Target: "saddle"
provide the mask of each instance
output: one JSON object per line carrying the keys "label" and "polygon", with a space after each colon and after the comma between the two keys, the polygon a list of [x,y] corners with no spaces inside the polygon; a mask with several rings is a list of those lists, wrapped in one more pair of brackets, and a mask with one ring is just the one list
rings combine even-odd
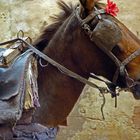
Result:
{"label": "saddle", "polygon": [[[13,124],[15,123],[21,118],[24,107],[25,103],[26,104],[26,108],[29,103],[29,101],[28,100],[27,103],[25,98],[29,99],[29,97],[35,96],[35,98],[37,94],[37,91],[36,78],[32,77],[33,73],[32,64],[36,62],[35,58],[33,56],[33,52],[30,50],[28,50],[21,54],[14,59],[9,66],[1,66],[0,69],[0,124]],[[7,49],[0,49],[0,54],[4,51]],[[36,94],[31,96],[25,93],[31,93]],[[31,86],[29,89],[29,85],[33,85],[32,89]],[[36,85],[36,89],[34,89],[35,87]],[[36,72],[35,75],[37,74]],[[28,84],[28,88],[27,86]]]}

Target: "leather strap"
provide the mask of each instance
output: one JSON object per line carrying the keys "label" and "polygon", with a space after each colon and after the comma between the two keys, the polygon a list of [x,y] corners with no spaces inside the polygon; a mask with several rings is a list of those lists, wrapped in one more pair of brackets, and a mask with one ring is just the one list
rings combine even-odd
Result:
{"label": "leather strap", "polygon": [[[88,25],[89,21],[94,20],[94,19],[97,15],[99,20],[101,20],[102,19],[101,14],[104,14],[105,12],[103,9],[99,10],[95,7],[95,11],[94,11],[84,19],[83,20],[80,16],[80,12],[79,14],[80,10],[80,7],[77,7],[75,13],[76,16],[85,32],[89,37],[92,42],[91,35],[92,37],[92,32],[94,31],[92,31],[90,26]],[[117,72],[119,70],[120,70],[121,65],[121,61],[110,51],[106,48],[105,47],[101,47],[97,44],[95,43],[97,42],[94,42],[105,54],[109,56],[110,59],[111,57],[111,60],[115,63],[117,67],[117,71],[116,71],[113,78],[113,83],[116,84],[120,71],[119,73]],[[123,72],[120,74],[124,74],[125,72],[125,68],[124,66],[122,70]],[[123,67],[123,64],[122,65]]]}
{"label": "leather strap", "polygon": [[66,75],[75,79],[81,82],[82,83],[86,84],[94,88],[96,88],[102,93],[106,93],[110,92],[112,93],[111,91],[104,87],[100,87],[95,84],[94,83],[89,81],[85,78],[81,76],[80,75],[75,73],[63,66],[52,59],[45,54],[36,49],[36,48],[26,41],[21,38],[15,38],[17,39],[12,39],[12,40],[0,43],[0,47],[2,45],[10,44],[8,43],[13,43],[17,41],[19,41],[23,42],[26,46],[26,47],[30,49],[37,55],[48,62],[49,63],[60,70]]}

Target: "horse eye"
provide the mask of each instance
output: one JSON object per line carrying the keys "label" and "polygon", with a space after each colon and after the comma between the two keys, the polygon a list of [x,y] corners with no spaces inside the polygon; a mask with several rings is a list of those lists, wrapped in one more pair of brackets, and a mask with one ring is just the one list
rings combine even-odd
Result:
{"label": "horse eye", "polygon": [[90,23],[90,27],[92,28],[93,31],[99,21],[98,17],[95,17],[94,20],[93,19]]}
{"label": "horse eye", "polygon": [[117,45],[115,45],[112,50],[112,53],[117,54],[121,53],[121,50],[119,46]]}
{"label": "horse eye", "polygon": [[91,24],[92,22],[92,25],[94,25],[98,23],[99,21],[98,17],[97,16],[92,20]]}

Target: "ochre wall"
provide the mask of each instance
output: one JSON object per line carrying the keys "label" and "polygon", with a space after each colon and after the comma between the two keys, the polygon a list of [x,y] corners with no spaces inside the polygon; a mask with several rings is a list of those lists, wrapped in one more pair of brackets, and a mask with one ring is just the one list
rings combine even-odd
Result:
{"label": "ochre wall", "polygon": [[[102,103],[102,98],[99,96],[98,91],[89,87],[85,87],[85,88],[80,98],[75,107],[71,113],[68,118],[68,127],[61,127],[58,135],[57,140],[140,140],[140,101],[137,101],[133,98],[131,93],[126,92],[122,92],[118,99],[118,108],[114,108],[114,99],[111,99],[110,95],[106,95],[106,104],[104,110],[105,117],[105,121],[103,121],[101,116],[100,107]],[[0,42],[6,40],[15,36],[18,30],[22,30],[33,39],[37,36],[42,28],[50,23],[49,16],[50,14],[59,12],[56,6],[55,0],[0,0]],[[139,25],[140,23],[140,7],[139,9],[140,1],[138,0],[115,0],[118,4],[120,8],[120,12],[118,18],[133,32],[139,37],[140,29]],[[102,85],[102,83],[98,83]]]}

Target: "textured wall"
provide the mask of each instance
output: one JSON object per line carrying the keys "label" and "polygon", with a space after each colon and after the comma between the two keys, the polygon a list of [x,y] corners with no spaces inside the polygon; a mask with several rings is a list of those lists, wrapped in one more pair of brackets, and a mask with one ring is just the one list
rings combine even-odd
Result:
{"label": "textured wall", "polygon": [[[86,86],[82,95],[77,104],[71,113],[68,119],[69,123],[68,127],[63,127],[61,128],[57,139],[60,140],[125,140],[123,139],[132,140],[140,140],[140,102],[133,99],[131,93],[122,92],[118,99],[118,109],[114,108],[114,101],[108,94],[106,97],[106,104],[104,109],[105,119],[107,120],[103,121],[100,111],[100,107],[102,103],[102,98],[98,95],[98,91],[90,88]],[[42,27],[50,23],[48,15],[59,12],[58,11],[54,0],[0,0],[0,27],[1,31],[0,36],[0,41],[3,41],[13,37],[17,32],[18,30],[22,29],[26,34],[33,38],[35,38],[38,34]],[[132,3],[132,0],[115,0],[119,5],[120,9],[120,13],[118,18],[126,24],[132,32],[133,31],[139,38],[140,26],[139,28],[140,20],[140,11],[139,7],[140,1],[138,0],[134,0]]]}
{"label": "textured wall", "polygon": [[0,0],[0,22],[1,32],[0,36],[1,40],[10,38],[11,37],[17,33],[17,31],[22,29],[25,33],[29,34],[31,37],[35,37],[38,33],[41,27],[49,23],[48,15],[51,12],[55,10],[55,5],[54,7],[55,1],[53,0]]}
{"label": "textured wall", "polygon": [[[57,13],[58,10],[56,6],[56,0],[0,0],[0,24],[1,30],[0,39],[2,40],[10,38],[14,35],[15,35],[17,31],[21,29],[32,37],[32,38],[36,36],[41,28],[45,25],[49,23],[49,19],[48,15],[52,14],[53,13]],[[140,30],[139,26],[140,16],[139,4],[140,2],[139,0],[134,0],[133,4],[131,0],[120,1],[116,0],[115,1],[119,3],[120,11],[119,17],[134,33],[139,35]],[[68,1],[70,0],[66,0],[64,1]]]}

